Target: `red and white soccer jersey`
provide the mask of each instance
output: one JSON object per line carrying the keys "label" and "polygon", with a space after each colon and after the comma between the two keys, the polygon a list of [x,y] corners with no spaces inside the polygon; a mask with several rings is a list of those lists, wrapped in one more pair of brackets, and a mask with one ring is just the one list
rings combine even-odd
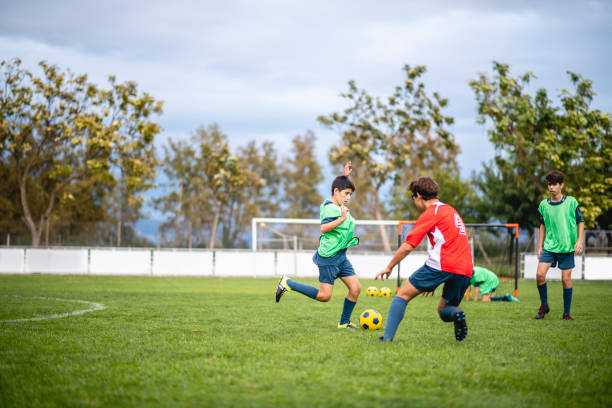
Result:
{"label": "red and white soccer jersey", "polygon": [[428,259],[425,264],[434,269],[466,276],[471,278],[473,273],[473,262],[465,224],[455,209],[448,205],[441,202],[435,202],[420,215],[411,231],[406,238],[406,243],[416,248],[427,233],[431,246]]}

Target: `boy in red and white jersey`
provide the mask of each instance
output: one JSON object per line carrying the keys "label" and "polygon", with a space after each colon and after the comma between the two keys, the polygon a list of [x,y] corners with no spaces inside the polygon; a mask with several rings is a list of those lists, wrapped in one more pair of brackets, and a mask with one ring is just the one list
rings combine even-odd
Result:
{"label": "boy in red and white jersey", "polygon": [[410,183],[409,187],[416,206],[421,213],[412,230],[385,269],[378,273],[375,278],[388,279],[394,267],[412,251],[422,240],[426,234],[431,244],[429,257],[423,266],[413,273],[399,290],[390,307],[384,334],[380,341],[392,341],[405,312],[408,302],[421,293],[434,291],[440,284],[444,283],[442,296],[438,305],[438,312],[441,319],[446,322],[454,322],[455,336],[458,341],[462,341],[467,336],[467,325],[464,311],[458,307],[470,282],[473,272],[473,262],[465,225],[456,209],[438,200],[438,184],[430,177],[419,177]]}

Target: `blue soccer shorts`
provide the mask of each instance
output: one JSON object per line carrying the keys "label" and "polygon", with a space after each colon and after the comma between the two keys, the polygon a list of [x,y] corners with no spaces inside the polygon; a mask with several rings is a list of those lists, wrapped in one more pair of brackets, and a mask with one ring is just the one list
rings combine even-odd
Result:
{"label": "blue soccer shorts", "polygon": [[459,305],[466,291],[470,284],[470,278],[466,276],[436,270],[426,265],[424,265],[415,271],[409,278],[410,283],[417,289],[422,292],[430,292],[435,290],[440,284],[444,283],[442,295],[448,305],[455,306]]}
{"label": "blue soccer shorts", "polygon": [[316,251],[313,257],[313,262],[318,266],[319,272],[319,282],[334,285],[335,280],[339,278],[355,275],[356,274],[352,265],[346,256],[346,249],[344,249],[333,256],[328,258],[322,257]]}
{"label": "blue soccer shorts", "polygon": [[574,252],[566,253],[556,253],[544,250],[543,250],[540,257],[539,262],[542,263],[550,263],[552,268],[558,265],[560,270],[567,270],[575,268]]}

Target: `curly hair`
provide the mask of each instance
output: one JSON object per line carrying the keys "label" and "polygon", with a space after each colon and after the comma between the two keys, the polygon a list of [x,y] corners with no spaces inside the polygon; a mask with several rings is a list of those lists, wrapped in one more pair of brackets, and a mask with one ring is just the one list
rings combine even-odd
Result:
{"label": "curly hair", "polygon": [[564,175],[561,171],[555,170],[553,170],[548,173],[545,177],[546,180],[548,184],[552,184],[563,183],[564,179]]}
{"label": "curly hair", "polygon": [[427,176],[421,176],[411,182],[408,189],[412,192],[413,197],[415,197],[418,192],[424,200],[434,199],[438,197],[438,193],[439,187],[437,183],[431,177]]}

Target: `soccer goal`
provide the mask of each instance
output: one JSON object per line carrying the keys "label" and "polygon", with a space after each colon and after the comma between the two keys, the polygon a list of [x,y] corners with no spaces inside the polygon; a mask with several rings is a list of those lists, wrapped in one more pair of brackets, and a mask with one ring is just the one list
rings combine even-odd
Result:
{"label": "soccer goal", "polygon": [[[518,298],[519,256],[518,240],[519,236],[519,224],[483,224],[473,223],[466,225],[475,266],[482,266],[494,272],[498,277],[500,282],[496,292],[496,296],[502,296],[506,293],[512,294]],[[398,247],[404,242],[415,221],[399,221],[397,231],[397,243]],[[401,285],[401,272],[398,264],[397,283],[398,290]],[[414,271],[403,271],[406,277]],[[428,240],[424,239],[422,245]]]}
{"label": "soccer goal", "polygon": [[[318,247],[321,234],[319,219],[273,218],[264,218],[258,217],[252,219],[252,228],[251,247],[253,251],[274,249],[283,250],[314,250]],[[359,245],[351,249],[352,252],[395,252],[395,246],[394,234],[399,220],[356,220],[355,222],[355,230],[354,234],[360,238]]]}

